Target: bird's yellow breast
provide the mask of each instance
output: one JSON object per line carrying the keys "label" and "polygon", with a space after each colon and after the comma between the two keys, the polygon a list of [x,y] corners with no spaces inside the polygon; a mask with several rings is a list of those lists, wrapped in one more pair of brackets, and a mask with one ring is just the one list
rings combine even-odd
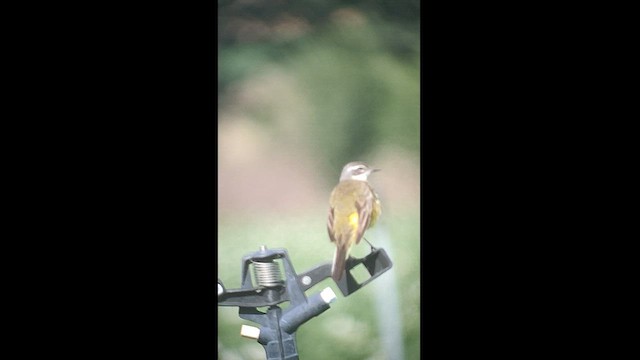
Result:
{"label": "bird's yellow breast", "polygon": [[373,195],[374,199],[371,215],[368,227],[371,227],[376,221],[381,211],[380,205],[375,194],[366,182],[354,180],[347,180],[339,183],[334,189],[330,198],[330,203],[333,213],[333,220],[329,230],[336,234],[351,234],[348,236],[355,236],[359,229],[362,220],[358,211],[357,203],[363,203],[365,198]]}

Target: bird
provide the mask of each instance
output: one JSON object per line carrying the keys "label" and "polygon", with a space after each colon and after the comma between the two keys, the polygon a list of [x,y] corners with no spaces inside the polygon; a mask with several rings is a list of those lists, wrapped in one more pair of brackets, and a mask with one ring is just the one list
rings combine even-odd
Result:
{"label": "bird", "polygon": [[[334,188],[330,194],[327,227],[330,240],[336,245],[331,271],[332,277],[336,282],[341,279],[345,268],[345,263],[353,246],[360,242],[366,230],[375,224],[382,211],[382,207],[378,196],[368,181],[369,175],[381,169],[372,168],[360,161],[354,161],[346,164],[342,169],[338,184]],[[373,252],[374,247],[369,244]]]}

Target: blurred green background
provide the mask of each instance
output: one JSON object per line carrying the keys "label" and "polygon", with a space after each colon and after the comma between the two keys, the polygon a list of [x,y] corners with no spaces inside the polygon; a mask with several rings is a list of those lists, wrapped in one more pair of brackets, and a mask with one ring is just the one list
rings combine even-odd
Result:
{"label": "blurred green background", "polygon": [[[330,191],[337,182],[342,166],[349,161],[360,160],[383,170],[369,178],[383,203],[383,212],[376,227],[367,232],[367,239],[388,252],[395,264],[391,270],[346,299],[329,278],[306,292],[309,296],[330,285],[339,297],[326,312],[304,324],[296,331],[300,359],[414,359],[420,357],[419,198],[420,32],[419,1],[273,1],[231,0],[218,3],[218,275],[227,288],[240,288],[241,258],[262,246],[287,249],[298,274],[332,259],[334,247],[329,241],[325,225]],[[218,307],[218,355],[221,360],[266,358],[263,347],[255,341],[239,337],[240,325],[257,325],[238,317],[238,307]],[[352,256],[363,257],[370,251],[367,244],[363,242],[352,250]]]}

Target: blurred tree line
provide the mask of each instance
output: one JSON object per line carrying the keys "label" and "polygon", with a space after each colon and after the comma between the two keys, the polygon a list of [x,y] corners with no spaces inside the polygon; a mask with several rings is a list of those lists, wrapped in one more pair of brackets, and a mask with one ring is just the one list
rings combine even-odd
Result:
{"label": "blurred tree line", "polygon": [[[347,161],[367,158],[378,146],[393,145],[415,152],[419,150],[420,0],[383,1],[379,0],[272,0],[218,0],[218,103],[221,108],[230,100],[229,90],[232,85],[246,78],[258,75],[268,64],[280,66],[294,77],[313,108],[310,119],[299,119],[310,124],[304,140],[313,151],[322,153],[327,166],[337,170]],[[266,115],[257,121],[272,121]]]}

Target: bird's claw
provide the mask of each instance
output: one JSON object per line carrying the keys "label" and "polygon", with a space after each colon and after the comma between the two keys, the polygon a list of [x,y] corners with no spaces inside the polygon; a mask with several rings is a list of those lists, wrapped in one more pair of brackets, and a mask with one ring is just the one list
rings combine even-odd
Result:
{"label": "bird's claw", "polygon": [[363,238],[367,243],[370,247],[372,253],[373,252],[377,250],[377,248],[372,245],[367,239],[363,237]]}

